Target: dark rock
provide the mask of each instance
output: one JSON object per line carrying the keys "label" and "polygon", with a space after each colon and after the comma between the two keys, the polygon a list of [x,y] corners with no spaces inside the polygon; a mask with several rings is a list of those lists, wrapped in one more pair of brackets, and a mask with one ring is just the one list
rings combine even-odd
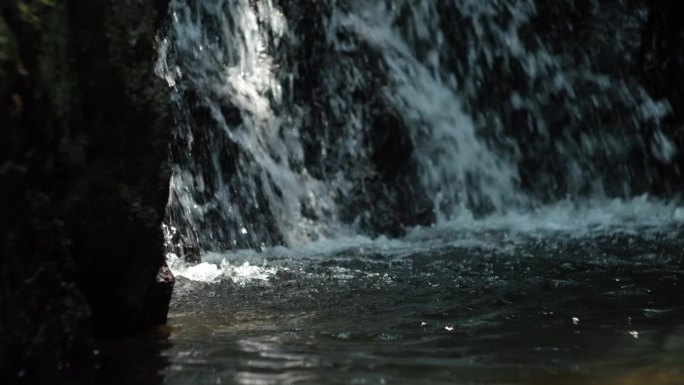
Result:
{"label": "dark rock", "polygon": [[[595,185],[600,183],[606,195],[624,197],[647,193],[670,196],[682,185],[679,173],[681,156],[664,161],[652,150],[660,130],[677,145],[682,143],[681,129],[675,128],[674,118],[679,115],[677,80],[681,75],[676,62],[681,54],[678,3],[674,1],[621,0],[608,2],[593,0],[536,0],[533,12],[521,18],[514,5],[522,3],[514,1],[491,3],[496,12],[474,19],[457,2],[439,1],[440,25],[450,48],[442,54],[461,82],[466,107],[479,127],[500,127],[481,135],[506,158],[519,165],[521,188],[542,201],[552,201],[569,196],[585,196],[597,193]],[[648,95],[656,102],[669,101],[675,112],[659,123],[640,115],[640,107],[648,104]],[[515,25],[522,46],[526,49],[521,60],[509,50],[501,36],[501,26]],[[538,50],[553,60],[554,65],[538,67],[534,78],[525,72],[524,63]],[[600,78],[608,80],[609,86],[596,82]],[[557,80],[569,87],[553,87]],[[516,107],[512,94],[521,102]],[[516,145],[509,146],[511,138]]]}
{"label": "dark rock", "polygon": [[[435,219],[432,202],[419,183],[414,153],[414,146],[409,129],[382,91],[391,84],[383,59],[376,49],[358,40],[352,32],[338,38],[350,40],[356,48],[349,52],[341,52],[330,44],[326,36],[326,25],[331,14],[330,4],[326,2],[282,2],[283,11],[293,32],[301,40],[279,53],[285,57],[278,59],[288,65],[283,73],[294,72],[292,103],[299,106],[313,106],[306,109],[306,117],[302,137],[305,155],[305,166],[309,173],[323,180],[334,176],[337,170],[350,170],[348,177],[353,184],[352,190],[339,195],[337,201],[343,221],[357,224],[363,232],[372,235],[402,236],[407,228],[419,225],[431,225]],[[354,152],[340,142],[354,133],[347,132],[349,115],[356,111],[341,110],[335,103],[336,98],[353,102],[354,106],[360,106],[360,120],[365,123],[360,145],[369,150],[370,154]],[[362,79],[353,84],[347,83],[350,67],[360,70],[354,74]]]}
{"label": "dark rock", "polygon": [[653,187],[657,193],[668,195],[679,194],[684,190],[684,180],[681,175],[684,170],[684,120],[684,71],[684,24],[681,19],[682,14],[680,2],[668,0],[657,0],[651,1],[637,0],[638,4],[642,2],[648,11],[647,21],[642,30],[642,36],[636,71],[643,85],[654,97],[667,99],[673,111],[664,121],[664,131],[669,135],[679,152],[670,164],[659,164],[659,174],[665,176],[666,183],[655,184]]}
{"label": "dark rock", "polygon": [[133,333],[165,322],[174,277],[164,267],[161,227],[168,191],[167,148],[173,121],[166,88],[154,73],[154,38],[168,1],[75,0],[67,1],[44,1],[1,2],[0,11],[0,229],[0,378],[34,377],[85,373],[94,367],[93,347],[98,338]]}

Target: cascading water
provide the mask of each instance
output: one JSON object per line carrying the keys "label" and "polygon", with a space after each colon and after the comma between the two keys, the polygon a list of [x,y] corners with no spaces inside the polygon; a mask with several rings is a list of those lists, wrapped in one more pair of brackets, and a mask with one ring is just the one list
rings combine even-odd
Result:
{"label": "cascading water", "polygon": [[[603,196],[630,198],[664,179],[651,170],[670,164],[677,155],[676,147],[658,123],[670,111],[667,102],[653,100],[624,67],[633,63],[639,46],[638,34],[645,21],[644,10],[622,5],[615,15],[595,4],[582,12],[583,20],[540,20],[551,5],[531,0],[483,1],[333,1],[301,5],[271,1],[225,0],[173,0],[170,26],[161,41],[158,72],[174,88],[179,111],[167,227],[173,251],[261,248],[278,244],[294,245],[366,231],[384,232],[383,222],[401,222],[399,226],[448,221],[459,217],[523,210],[560,199]],[[405,202],[421,202],[420,213],[401,214]],[[572,42],[573,35],[585,36],[595,46],[584,50],[582,41]],[[391,201],[380,216],[371,206],[383,206],[383,200]],[[581,12],[567,0],[559,6]]]}
{"label": "cascading water", "polygon": [[677,103],[648,95],[660,73],[642,73],[661,53],[650,5],[640,0],[601,2],[594,0],[298,0],[172,0],[169,24],[159,39],[158,73],[167,81],[178,108],[176,135],[171,148],[173,174],[165,227],[170,266],[178,278],[170,311],[171,345],[165,349],[164,383],[315,384],[453,384],[569,384],[682,383],[683,352],[684,210],[680,200],[683,134],[676,125]]}

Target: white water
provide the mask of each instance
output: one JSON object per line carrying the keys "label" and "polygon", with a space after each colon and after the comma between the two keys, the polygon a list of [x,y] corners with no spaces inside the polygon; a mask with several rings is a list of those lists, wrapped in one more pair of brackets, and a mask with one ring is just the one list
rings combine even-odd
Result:
{"label": "white water", "polygon": [[[295,34],[296,27],[275,1],[223,0],[173,0],[170,28],[160,45],[158,72],[177,93],[180,112],[178,140],[169,207],[168,233],[182,233],[180,240],[168,239],[172,250],[175,242],[190,242],[214,253],[203,253],[204,264],[191,267],[171,258],[175,274],[209,282],[226,277],[236,281],[275,274],[270,268],[230,263],[250,257],[325,255],[344,249],[363,247],[399,250],[424,246],[425,232],[449,230],[503,230],[530,234],[547,231],[563,231],[573,234],[611,228],[665,225],[682,220],[684,213],[676,204],[639,197],[631,199],[630,170],[616,170],[625,175],[618,188],[627,198],[618,201],[606,197],[605,168],[620,165],[635,148],[665,164],[677,156],[677,149],[657,125],[669,110],[667,103],[653,100],[630,79],[598,71],[588,56],[578,59],[553,49],[551,41],[523,38],[522,33],[538,11],[534,0],[479,1],[466,0],[446,2],[459,10],[466,43],[459,50],[448,42],[449,27],[441,23],[438,2],[395,1],[391,2],[329,1],[330,16],[319,15],[330,67],[321,70],[325,95],[310,101],[295,98],[295,84],[311,80],[297,78],[293,58],[286,54],[313,42]],[[436,230],[414,229],[403,240],[369,239],[358,231],[355,222],[340,220],[340,209],[366,169],[371,151],[363,143],[370,126],[363,106],[356,103],[350,90],[373,88],[371,68],[381,68],[385,77],[377,94],[399,113],[412,142],[420,187],[433,202],[437,219]],[[492,103],[477,107],[497,76],[514,76],[496,68],[500,62],[523,70],[523,86],[507,88],[503,99],[512,110],[529,115],[527,133],[541,148],[511,135],[504,108]],[[313,176],[305,154],[308,126],[321,111],[330,116],[314,129],[321,163],[331,164],[332,171]],[[520,188],[522,171],[532,174],[534,188],[551,189],[557,203],[540,205],[535,195]],[[530,145],[553,165],[540,170],[523,170],[520,162]],[[556,109],[571,117],[567,127],[559,128],[547,111]],[[471,210],[485,206],[491,214],[487,218],[474,219]],[[231,119],[225,109],[235,109],[240,119]],[[610,110],[614,120],[605,121],[604,112]],[[617,41],[629,40],[617,31]],[[225,249],[243,250],[216,254]],[[370,50],[372,59],[362,59]],[[281,243],[290,248],[273,247]]]}
{"label": "white water", "polygon": [[[205,215],[211,211],[219,213],[225,221],[225,227],[236,227],[229,235],[234,238],[247,237],[258,238],[249,224],[250,219],[235,197],[241,193],[255,201],[256,194],[264,194],[277,229],[290,229],[282,234],[287,244],[307,243],[311,234],[318,235],[320,225],[311,223],[301,216],[300,201],[310,199],[322,210],[332,205],[320,183],[303,172],[294,171],[290,162],[302,162],[302,150],[297,126],[288,124],[297,116],[275,113],[282,103],[282,85],[275,76],[276,66],[268,49],[277,49],[280,40],[287,37],[287,22],[271,1],[262,1],[254,8],[249,0],[200,1],[192,2],[176,0],[171,3],[173,21],[171,25],[175,48],[183,57],[170,58],[169,39],[164,39],[157,71],[166,79],[170,87],[175,87],[184,80],[199,96],[199,103],[207,107],[219,132],[213,134],[210,127],[199,129],[207,131],[210,143],[195,154],[190,147],[195,140],[189,123],[180,122],[180,134],[188,145],[185,151],[191,165],[175,164],[171,185],[170,207],[176,207],[191,228],[202,228]],[[218,143],[224,136],[236,145],[244,156],[235,156],[238,174],[236,180],[227,179],[222,170],[221,153],[229,151]],[[239,109],[242,123],[235,127],[226,121],[220,109],[226,103]],[[197,191],[209,191],[212,195],[206,203],[198,203],[192,194]],[[189,67],[185,71],[180,67],[182,63]],[[214,180],[205,180],[207,173]],[[175,60],[183,62],[174,65]],[[236,182],[242,185],[232,187]]]}
{"label": "white water", "polygon": [[[581,203],[566,201],[542,207],[532,211],[514,212],[477,219],[465,216],[429,228],[417,227],[400,239],[389,239],[383,236],[373,239],[364,236],[342,237],[336,239],[318,241],[296,247],[274,247],[259,251],[245,249],[219,253],[205,253],[200,264],[187,263],[174,254],[169,255],[170,267],[175,275],[195,281],[216,283],[228,280],[240,285],[255,281],[267,282],[280,271],[288,271],[292,266],[283,265],[282,261],[311,260],[325,261],[344,253],[361,257],[378,253],[398,258],[404,255],[421,251],[445,249],[451,247],[494,250],[514,252],[516,245],[522,245],[526,240],[554,236],[560,236],[567,239],[580,239],[603,235],[629,234],[644,237],[650,233],[667,232],[684,224],[684,206],[651,199],[646,195],[626,201],[618,199],[600,201],[594,200]],[[347,272],[342,269],[336,273],[342,275]]]}

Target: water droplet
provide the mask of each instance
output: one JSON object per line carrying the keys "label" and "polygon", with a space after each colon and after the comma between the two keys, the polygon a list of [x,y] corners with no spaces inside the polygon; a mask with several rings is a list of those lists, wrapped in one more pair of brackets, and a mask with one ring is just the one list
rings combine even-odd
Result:
{"label": "water droplet", "polygon": [[343,340],[347,340],[351,339],[351,334],[347,332],[343,332],[336,335],[336,338]]}

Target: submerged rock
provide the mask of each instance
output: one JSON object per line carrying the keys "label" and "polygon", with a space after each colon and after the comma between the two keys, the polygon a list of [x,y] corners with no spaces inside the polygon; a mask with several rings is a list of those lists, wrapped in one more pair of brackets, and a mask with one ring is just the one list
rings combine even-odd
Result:
{"label": "submerged rock", "polygon": [[135,332],[165,322],[174,277],[164,271],[161,226],[168,193],[169,167],[167,163],[167,148],[173,122],[165,85],[154,75],[154,38],[168,1],[104,0],[49,1],[4,1],[0,8],[0,214],[0,378],[52,376],[57,372],[80,373],[93,369],[96,360],[92,349],[98,338]]}

